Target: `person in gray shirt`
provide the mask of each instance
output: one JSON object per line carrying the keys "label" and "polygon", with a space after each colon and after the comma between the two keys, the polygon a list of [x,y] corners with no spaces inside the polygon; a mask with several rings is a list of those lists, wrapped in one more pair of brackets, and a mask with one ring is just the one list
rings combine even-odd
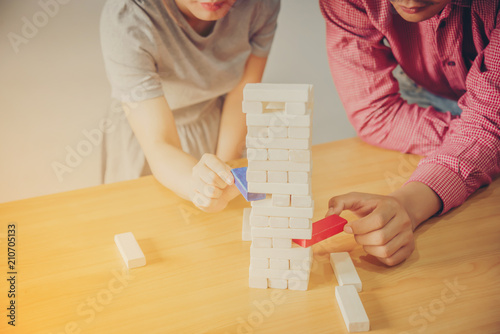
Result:
{"label": "person in gray shirt", "polygon": [[212,212],[222,210],[238,193],[230,167],[224,162],[241,157],[245,144],[246,127],[244,115],[241,110],[242,92],[246,83],[260,82],[275,33],[280,5],[280,0],[201,0],[107,0],[101,18],[101,42],[106,70],[112,89],[112,97],[121,102],[123,112],[111,111],[109,116],[116,126],[104,139],[104,183],[115,182],[135,178],[152,172],[158,181],[182,197],[190,200],[202,210]]}

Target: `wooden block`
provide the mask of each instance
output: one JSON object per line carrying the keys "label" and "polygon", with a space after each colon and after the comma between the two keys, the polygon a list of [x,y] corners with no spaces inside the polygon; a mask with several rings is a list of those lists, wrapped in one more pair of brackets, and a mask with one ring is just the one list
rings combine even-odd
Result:
{"label": "wooden block", "polygon": [[296,242],[295,239],[310,239],[312,235],[312,231],[309,229],[299,229],[283,228],[261,227],[252,227],[252,237],[266,237],[285,238],[289,238],[294,239],[294,242]]}
{"label": "wooden block", "polygon": [[274,112],[269,112],[261,114],[246,114],[246,122],[247,126],[267,126],[290,127],[301,127],[310,128],[312,124],[312,119],[311,115],[288,115],[283,112],[276,111]]}
{"label": "wooden block", "polygon": [[288,175],[287,172],[281,171],[268,171],[267,174],[267,183],[287,183],[288,179]]}
{"label": "wooden block", "polygon": [[[249,137],[262,138],[267,138],[268,136],[268,127],[266,126],[248,126],[247,129],[247,134]],[[296,137],[299,138],[303,138],[301,137]],[[298,129],[300,128],[295,128]]]}
{"label": "wooden block", "polygon": [[312,227],[312,220],[307,218],[291,217],[289,220],[289,226],[290,228],[303,229],[311,229]]}
{"label": "wooden block", "polygon": [[275,259],[271,258],[269,262],[269,268],[271,269],[275,269],[288,270],[290,269],[289,265],[289,261],[291,260],[285,259]]}
{"label": "wooden block", "polygon": [[288,238],[272,238],[272,247],[275,248],[291,248],[292,246],[292,239]]}
{"label": "wooden block", "polygon": [[242,236],[242,240],[245,241],[251,241],[251,231],[250,220],[251,208],[244,208],[243,211],[243,217]]}
{"label": "wooden block", "polygon": [[262,113],[263,111],[263,106],[262,102],[256,101],[242,101],[242,112],[245,113],[249,114],[250,113]]}
{"label": "wooden block", "polygon": [[288,136],[288,127],[269,127],[268,130],[268,137],[271,138],[287,138]]}
{"label": "wooden block", "polygon": [[280,102],[308,102],[312,94],[312,85],[304,84],[282,84],[260,83],[249,83],[244,87],[243,94],[245,101],[259,101],[263,102],[267,101]]}
{"label": "wooden block", "polygon": [[271,248],[267,249],[250,247],[250,254],[251,258],[274,258],[302,260],[312,257],[312,248],[304,248],[293,245],[292,248]]}
{"label": "wooden block", "polygon": [[330,253],[330,263],[338,282],[338,284],[342,286],[347,285],[352,285],[356,288],[357,292],[362,292],[362,283],[359,277],[355,267],[350,256],[348,252],[342,252],[338,253]]}
{"label": "wooden block", "polygon": [[250,264],[253,268],[268,269],[269,267],[269,259],[267,258],[251,258],[250,260]]}
{"label": "wooden block", "polygon": [[330,237],[343,231],[344,226],[348,221],[336,215],[332,215],[323,219],[312,224],[312,238],[299,238],[301,239],[294,238],[293,242],[303,247],[309,247],[325,239]]}
{"label": "wooden block", "polygon": [[247,148],[278,149],[301,149],[306,150],[311,148],[311,143],[309,139],[282,138],[258,138],[246,136],[246,144]]}
{"label": "wooden block", "polygon": [[235,180],[235,185],[236,185],[238,189],[247,201],[256,201],[261,200],[266,198],[266,194],[264,194],[252,193],[248,191],[248,186],[246,177],[247,167],[244,167],[240,168],[236,168],[231,170]]}
{"label": "wooden block", "polygon": [[291,198],[291,206],[296,207],[312,207],[313,203],[312,198],[310,195],[305,196],[299,195],[292,195]]}
{"label": "wooden block", "polygon": [[252,212],[251,211],[249,219],[250,223],[250,226],[255,227],[265,227],[269,226],[269,216],[262,216],[256,215]]}
{"label": "wooden block", "polygon": [[288,228],[289,224],[289,218],[287,217],[269,217],[269,226],[275,228]]}
{"label": "wooden block", "polygon": [[305,115],[307,111],[307,104],[304,102],[289,102],[285,103],[285,113],[291,115]]}
{"label": "wooden block", "polygon": [[256,288],[267,289],[268,287],[268,285],[267,278],[257,277],[249,277],[249,287],[252,288]]}
{"label": "wooden block", "polygon": [[289,171],[288,173],[288,177],[289,183],[298,184],[310,184],[311,182],[310,174],[309,172],[299,171]]}
{"label": "wooden block", "polygon": [[354,286],[346,285],[348,286],[335,286],[335,296],[348,331],[351,332],[358,332],[369,331],[370,326],[368,317],[357,292]]}
{"label": "wooden block", "polygon": [[[290,161],[299,162],[310,162],[312,159],[312,154],[311,150],[290,150],[289,153],[289,157]],[[265,160],[263,159],[258,159],[261,160]]]}
{"label": "wooden block", "polygon": [[[311,127],[289,127],[288,130],[288,137],[291,138],[303,139],[307,139],[311,138]],[[250,137],[250,132],[249,135]]]}
{"label": "wooden block", "polygon": [[305,291],[309,288],[308,287],[309,280],[301,280],[289,279],[288,282],[288,289],[290,290]]}
{"label": "wooden block", "polygon": [[265,200],[254,202],[252,202],[252,210],[253,214],[258,215],[267,216],[290,217],[313,218],[313,208],[305,208],[283,207],[276,207],[272,206],[272,199],[265,199]]}
{"label": "wooden block", "polygon": [[289,159],[289,150],[283,149],[269,149],[268,152],[268,160],[273,161],[288,161]]}
{"label": "wooden block", "polygon": [[289,278],[298,279],[304,279],[304,280],[308,279],[310,271],[300,270],[278,269],[261,269],[250,267],[249,272],[249,276],[254,277],[272,278],[281,279],[291,279]]}
{"label": "wooden block", "polygon": [[289,195],[277,194],[273,194],[272,197],[272,206],[279,207],[289,207],[291,202],[291,196]]}
{"label": "wooden block", "polygon": [[265,171],[255,171],[247,170],[247,177],[246,175],[247,182],[252,182],[263,183],[267,182],[267,172]]}
{"label": "wooden block", "polygon": [[266,149],[262,149],[248,148],[247,151],[247,159],[250,160],[254,160],[263,161],[268,160],[268,150]]}
{"label": "wooden block", "polygon": [[287,280],[283,279],[268,278],[268,286],[269,288],[282,289],[287,289],[288,283],[287,285]]}
{"label": "wooden block", "polygon": [[268,183],[262,183],[250,182],[248,185],[248,191],[253,193],[274,194],[299,195],[311,195],[311,188],[309,184],[301,184],[279,183],[269,183],[269,175],[268,173]]}
{"label": "wooden block", "polygon": [[260,237],[253,237],[253,234],[252,237],[252,246],[256,248],[268,248],[272,247],[272,238]]}
{"label": "wooden block", "polygon": [[266,102],[268,103],[263,103],[265,109],[268,110],[284,110],[285,108],[285,103],[283,102]]}
{"label": "wooden block", "polygon": [[121,255],[128,269],[144,266],[146,263],[146,259],[132,232],[128,232],[126,233],[118,234],[114,236],[114,240]]}
{"label": "wooden block", "polygon": [[290,269],[297,270],[301,270],[310,271],[310,270],[312,266],[313,257],[311,255],[311,257],[300,259],[290,259]]}
{"label": "wooden block", "polygon": [[[251,170],[277,171],[298,172],[310,172],[312,169],[312,163],[302,163],[287,161],[249,161],[248,164]],[[307,183],[306,181],[302,183]]]}

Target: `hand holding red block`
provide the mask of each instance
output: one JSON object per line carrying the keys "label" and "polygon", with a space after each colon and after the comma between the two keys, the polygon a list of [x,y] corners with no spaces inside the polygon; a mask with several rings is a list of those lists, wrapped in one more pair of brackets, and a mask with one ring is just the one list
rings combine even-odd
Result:
{"label": "hand holding red block", "polygon": [[347,220],[339,216],[334,214],[316,222],[312,224],[312,239],[293,239],[293,242],[303,247],[309,247],[319,242],[343,231],[344,226],[347,224]]}

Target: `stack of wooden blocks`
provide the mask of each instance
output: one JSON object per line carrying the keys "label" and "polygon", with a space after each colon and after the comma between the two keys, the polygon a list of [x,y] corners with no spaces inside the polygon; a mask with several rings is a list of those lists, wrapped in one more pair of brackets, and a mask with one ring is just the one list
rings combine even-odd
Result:
{"label": "stack of wooden blocks", "polygon": [[292,243],[292,239],[312,239],[312,220],[314,208],[311,189],[311,180],[312,162],[311,143],[313,100],[312,86],[304,84],[247,84],[244,90],[243,112],[246,113],[248,132],[246,140],[248,164],[247,176],[248,192],[268,194],[266,199],[252,202],[252,207],[244,215],[250,224],[251,248],[250,255],[249,286],[256,288],[274,288],[300,290],[307,290],[312,260],[312,251],[310,247],[302,248]]}

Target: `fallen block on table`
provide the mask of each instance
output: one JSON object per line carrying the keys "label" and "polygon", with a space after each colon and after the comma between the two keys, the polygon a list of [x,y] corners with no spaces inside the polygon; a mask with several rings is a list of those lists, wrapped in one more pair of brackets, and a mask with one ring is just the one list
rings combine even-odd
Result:
{"label": "fallen block on table", "polygon": [[344,225],[347,224],[347,220],[337,215],[332,215],[327,217],[312,224],[312,239],[293,239],[293,242],[303,247],[309,247],[321,241],[339,233],[343,231]]}
{"label": "fallen block on table", "polygon": [[339,285],[343,286],[346,285],[351,285],[355,287],[358,293],[362,291],[362,283],[350,256],[348,252],[342,252],[338,253],[330,253],[330,263],[331,265]]}
{"label": "fallen block on table", "polygon": [[348,331],[351,332],[358,332],[369,331],[370,327],[369,320],[355,287],[351,285],[344,286],[335,286],[335,296]]}
{"label": "fallen block on table", "polygon": [[261,200],[266,198],[266,194],[254,193],[252,193],[248,192],[248,186],[246,177],[247,167],[242,167],[240,168],[236,168],[231,170],[232,173],[235,179],[235,183],[237,187],[241,193],[247,201],[254,201]]}
{"label": "fallen block on table", "polygon": [[144,266],[146,263],[146,259],[132,232],[125,233],[114,235],[114,240],[125,263],[129,269]]}

